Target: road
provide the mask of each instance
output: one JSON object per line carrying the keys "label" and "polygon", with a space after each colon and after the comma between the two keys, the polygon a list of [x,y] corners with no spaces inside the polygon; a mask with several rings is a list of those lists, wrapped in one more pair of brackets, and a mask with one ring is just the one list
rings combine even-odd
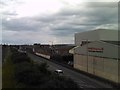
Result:
{"label": "road", "polygon": [[28,54],[31,59],[35,61],[33,62],[39,63],[44,62],[48,62],[46,63],[50,66],[49,67],[48,69],[52,71],[55,71],[57,69],[62,69],[64,73],[65,76],[69,77],[75,81],[76,82],[77,82],[81,89],[82,88],[113,88],[113,87],[109,85],[102,82],[98,81],[83,74],[79,73],[75,71],[62,66],[57,64],[45,59],[32,54]]}

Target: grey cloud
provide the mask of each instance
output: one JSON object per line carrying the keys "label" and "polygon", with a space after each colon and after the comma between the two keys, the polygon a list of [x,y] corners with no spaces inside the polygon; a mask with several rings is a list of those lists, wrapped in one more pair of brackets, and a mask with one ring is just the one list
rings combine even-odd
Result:
{"label": "grey cloud", "polygon": [[104,8],[117,8],[118,2],[88,2],[84,5],[86,5],[86,7],[93,8],[101,8],[99,7]]}
{"label": "grey cloud", "polygon": [[[68,36],[74,37],[74,33],[77,32],[81,32],[89,30],[92,30],[96,28],[97,27],[99,28],[110,27],[110,24],[112,27],[112,24],[117,24],[118,16],[117,12],[117,8],[116,7],[114,8],[112,4],[113,3],[86,3],[85,6],[86,4],[85,8],[81,9],[79,6],[79,5],[75,7],[65,8],[61,9],[58,13],[49,15],[50,14],[42,16],[28,17],[12,19],[8,21],[4,18],[2,23],[3,27],[3,29],[7,30],[16,31],[21,31],[22,34],[22,31],[29,31],[36,32],[40,31],[42,32],[46,30],[47,29],[51,30],[50,31],[46,33],[46,37],[48,35],[52,35],[52,36],[60,39],[62,37],[70,37]],[[5,14],[12,15],[12,13],[3,13]],[[44,35],[43,37],[45,37]]]}
{"label": "grey cloud", "polygon": [[[112,3],[105,3],[105,4],[103,3],[89,3],[89,6],[88,4],[86,5],[87,7],[83,10],[78,7],[80,6],[75,6],[79,8],[65,8],[61,10],[61,11],[56,14],[49,16],[40,17],[38,20],[44,23],[48,23],[45,25],[49,26],[49,28],[53,31],[53,35],[57,36],[61,36],[73,34],[76,32],[78,32],[94,29],[96,27],[103,26],[101,25],[105,25],[109,26],[106,24],[116,24],[118,18],[117,17],[117,8],[113,8],[114,4],[113,6]],[[93,4],[94,6],[90,5]],[[94,4],[95,4],[97,5],[95,6]],[[81,19],[84,18],[86,19]],[[51,26],[49,25],[52,24]],[[95,8],[96,7],[98,8]]]}
{"label": "grey cloud", "polygon": [[61,22],[65,20],[68,20],[69,18],[69,16],[61,15],[58,13],[56,14],[48,15],[50,14],[43,16],[41,16],[33,17],[33,20],[35,20],[39,22],[48,23],[48,24],[51,23],[57,23]]}
{"label": "grey cloud", "polygon": [[[95,8],[91,8],[87,7],[83,10],[79,9],[81,10],[78,9],[74,11],[75,10],[68,10],[70,9],[66,10],[68,9],[61,11],[61,13],[60,14],[64,16],[64,15],[71,16],[75,15],[78,17],[76,19],[80,20],[82,17],[85,17],[89,19],[90,20],[88,20],[84,23],[89,23],[89,21],[92,22],[92,21],[96,23],[97,22],[98,23],[102,22],[104,25],[104,23],[111,23],[111,20],[113,23],[113,19],[115,22],[117,19],[117,8],[103,8],[105,7],[101,8],[103,7]],[[103,22],[101,21],[105,21]],[[72,20],[72,17],[71,18]]]}
{"label": "grey cloud", "polygon": [[23,2],[19,0],[0,0],[0,5],[1,3],[2,7],[4,6],[8,6],[12,4],[18,4],[19,2],[19,6],[21,4],[23,4]]}
{"label": "grey cloud", "polygon": [[[37,29],[39,27],[44,27],[48,26],[50,27],[49,28],[57,30],[63,30],[61,29],[65,30],[66,29],[67,31],[67,26],[69,30],[71,26],[71,29],[79,29],[75,27],[77,26],[81,26],[96,25],[106,24],[113,23],[117,21],[117,20],[116,16],[117,17],[115,9],[114,11],[113,9],[110,13],[111,8],[105,9],[107,10],[100,8],[102,9],[98,9],[94,8],[91,10],[93,11],[84,9],[83,11],[78,9],[71,10],[69,9],[65,9],[62,11],[61,9],[60,13],[58,13],[54,15],[49,15],[40,17],[36,17],[32,18],[32,21],[30,18],[26,18],[26,21],[22,18],[18,20],[17,19],[12,21],[13,22],[9,21],[10,22],[6,21],[2,23],[4,24],[5,23],[9,29],[11,25],[13,28],[11,29],[14,29],[14,27],[18,29],[18,28],[23,30],[23,29],[27,30],[31,29],[29,30],[35,30],[35,28]],[[81,22],[82,18],[82,17],[86,17],[87,19]],[[50,24],[54,24],[54,27],[49,26],[49,23]],[[63,23],[63,25],[59,26],[59,24],[60,24]],[[12,13],[7,13],[10,14]],[[36,23],[33,22],[35,21]],[[75,14],[75,18],[74,16]],[[17,25],[14,25],[15,24]]]}
{"label": "grey cloud", "polygon": [[[61,10],[59,14],[58,12],[59,17],[66,17],[66,19],[62,20],[65,22],[60,26],[58,25],[57,27],[57,22],[54,28],[53,26],[53,29],[58,30],[59,30],[58,34],[59,33],[62,35],[65,35],[63,34],[61,34],[60,32],[60,30],[63,30],[62,33],[63,33],[64,30],[64,33],[67,29],[68,32],[67,33],[68,33],[72,31],[73,31],[73,33],[77,31],[87,30],[91,30],[91,29],[102,25],[106,25],[108,26],[107,24],[113,25],[111,24],[116,24],[118,20],[117,8],[113,8],[114,4],[113,6],[112,3],[104,3],[106,4],[100,3],[101,4],[97,6],[99,6],[99,8],[95,8],[95,6],[91,7],[93,6],[87,6],[84,10],[82,10],[78,8],[77,10],[71,9],[71,10],[67,8],[68,9],[64,9],[62,12]],[[83,20],[81,19],[85,17],[85,18],[87,19]],[[95,3],[98,4],[99,4],[99,3]],[[94,2],[93,4],[95,4]],[[88,8],[90,7],[90,9]],[[105,7],[102,7],[103,6]]]}
{"label": "grey cloud", "polygon": [[74,36],[74,33],[83,32],[83,31],[94,30],[92,29],[96,27],[94,26],[85,27],[87,26],[82,26],[78,28],[72,28],[74,29],[68,28],[66,29],[64,28],[61,30],[62,29],[56,30],[51,34],[57,37],[60,36],[58,37],[62,36],[60,37],[65,36],[70,36],[68,35]]}
{"label": "grey cloud", "polygon": [[2,6],[6,6],[7,4],[7,3],[3,1],[5,0],[0,0],[0,5]]}
{"label": "grey cloud", "polygon": [[4,11],[2,14],[6,16],[17,16],[18,14],[14,12]]}
{"label": "grey cloud", "polygon": [[9,39],[3,38],[2,41],[2,43],[11,44],[20,44],[18,45],[23,44],[33,44],[34,42],[29,41],[31,40],[23,39]]}
{"label": "grey cloud", "polygon": [[9,20],[3,19],[2,22],[3,30],[6,29],[4,30],[17,31],[35,31],[39,30],[40,23],[39,22],[35,22],[30,19],[26,18],[22,18],[18,19],[13,19]]}
{"label": "grey cloud", "polygon": [[44,22],[48,23],[54,20],[55,18],[54,17],[49,15],[44,15],[46,16],[41,16],[33,17],[33,19],[40,22]]}

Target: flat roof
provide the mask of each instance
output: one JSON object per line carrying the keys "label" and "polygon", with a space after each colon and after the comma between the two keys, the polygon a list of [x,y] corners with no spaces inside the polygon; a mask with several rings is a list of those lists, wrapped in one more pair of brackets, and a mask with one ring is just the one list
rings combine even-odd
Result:
{"label": "flat roof", "polygon": [[120,41],[102,41],[105,42],[116,45],[120,46]]}
{"label": "flat roof", "polygon": [[81,45],[79,44],[83,41],[101,41],[99,40],[106,41],[119,41],[118,38],[118,36],[119,30],[115,30],[105,29],[95,29],[97,30],[92,30],[79,33],[76,33],[75,36],[75,45]]}

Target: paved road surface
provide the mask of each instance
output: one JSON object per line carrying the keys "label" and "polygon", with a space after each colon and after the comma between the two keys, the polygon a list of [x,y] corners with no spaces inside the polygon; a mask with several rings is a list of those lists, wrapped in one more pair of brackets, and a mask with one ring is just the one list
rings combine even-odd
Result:
{"label": "paved road surface", "polygon": [[73,79],[74,81],[78,83],[78,85],[82,88],[111,88],[113,87],[107,84],[105,84],[94,79],[89,77],[77,72],[62,66],[54,63],[50,61],[45,59],[32,54],[28,54],[29,56],[30,58],[31,56],[31,60],[32,58],[35,62],[39,63],[43,62],[47,62],[47,63],[49,66],[48,70],[49,68],[51,71],[55,71],[57,69],[62,69],[64,73],[64,75],[69,77]]}

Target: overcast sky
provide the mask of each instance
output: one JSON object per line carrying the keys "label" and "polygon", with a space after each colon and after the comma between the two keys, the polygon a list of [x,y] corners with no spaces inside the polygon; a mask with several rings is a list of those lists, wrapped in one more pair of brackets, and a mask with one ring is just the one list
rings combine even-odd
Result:
{"label": "overcast sky", "polygon": [[0,33],[2,33],[0,37],[2,37],[1,41],[2,43],[13,44],[27,44],[40,43],[51,44],[53,41],[53,44],[63,44],[61,43],[73,44],[74,42],[74,34],[78,32],[80,32],[97,29],[101,28],[110,29],[118,29],[118,1],[120,0],[0,0],[0,15],[3,15],[0,19],[1,23],[0,26],[1,28]]}

